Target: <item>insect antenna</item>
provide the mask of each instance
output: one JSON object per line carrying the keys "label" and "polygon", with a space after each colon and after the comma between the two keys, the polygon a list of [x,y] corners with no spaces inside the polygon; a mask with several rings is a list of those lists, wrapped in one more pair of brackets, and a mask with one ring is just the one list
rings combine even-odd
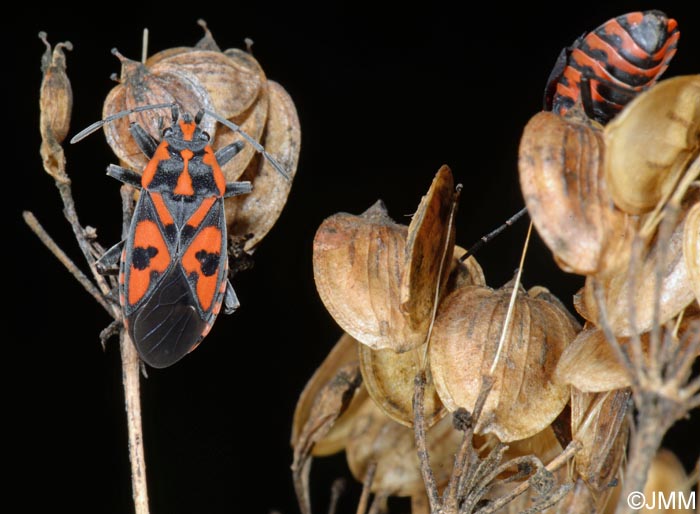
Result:
{"label": "insect antenna", "polygon": [[176,121],[177,117],[177,105],[172,103],[164,103],[160,104],[156,104],[136,107],[134,108],[118,112],[92,124],[81,131],[73,137],[70,141],[71,144],[75,144],[96,131],[106,124],[134,113],[157,109],[170,107],[172,110],[173,116]]}
{"label": "insect antenna", "polygon": [[289,181],[290,177],[286,170],[266,151],[262,145],[256,141],[236,124],[213,112],[203,108],[202,111],[216,120],[225,126],[240,134],[254,149],[265,157],[275,169],[279,173],[287,180]]}
{"label": "insect antenna", "polygon": [[497,228],[479,239],[475,244],[473,244],[459,260],[463,262],[470,256],[477,252],[491,240],[493,239],[506,229],[514,224],[520,218],[527,213],[527,208],[523,208],[507,220]]}

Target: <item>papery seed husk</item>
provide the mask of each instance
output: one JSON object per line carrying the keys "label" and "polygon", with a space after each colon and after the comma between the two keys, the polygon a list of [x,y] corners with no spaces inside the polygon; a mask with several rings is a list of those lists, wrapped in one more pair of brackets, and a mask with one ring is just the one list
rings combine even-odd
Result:
{"label": "papery seed husk", "polygon": [[[550,425],[567,403],[569,395],[568,386],[552,382],[554,369],[563,350],[575,336],[575,330],[568,318],[556,305],[518,293],[513,316],[503,352],[494,372],[494,385],[486,401],[482,415],[477,425],[477,433],[494,433],[501,441],[506,442],[530,437]],[[460,407],[472,411],[480,388],[482,375],[488,373],[496,354],[512,290],[507,288],[496,291],[486,287],[468,286],[456,290],[443,300],[434,326],[430,343],[430,364],[436,388],[441,399],[448,410],[453,411]]]}
{"label": "papery seed husk", "polygon": [[683,255],[688,273],[691,287],[694,292],[696,300],[700,303],[700,201],[691,208],[686,217],[683,238]]}
{"label": "papery seed husk", "polygon": [[432,320],[435,304],[439,299],[436,294],[436,289],[440,287],[439,293],[444,293],[444,285],[450,270],[450,259],[454,251],[455,226],[453,222],[455,195],[454,184],[451,171],[448,166],[443,165],[438,171],[427,193],[422,199],[409,225],[406,246],[406,265],[403,269],[400,294],[401,309],[412,329],[426,332]]}
{"label": "papery seed husk", "polygon": [[66,61],[64,49],[72,49],[71,42],[59,43],[52,50],[43,32],[42,39],[47,47],[42,59],[42,68],[43,76],[40,91],[40,129],[43,140],[52,144],[61,144],[69,131],[73,100],[71,84],[66,72]]}
{"label": "papery seed husk", "polygon": [[[395,422],[384,415],[374,402],[369,401],[365,403],[355,422],[346,450],[348,465],[353,475],[357,480],[362,481],[371,462],[377,462],[377,467],[370,491],[376,493],[397,496],[410,496],[425,492],[425,486],[422,479],[415,447],[413,430]],[[449,478],[455,453],[461,443],[463,434],[453,428],[451,417],[445,417],[428,431],[426,437],[428,451],[438,487],[444,486]]]}
{"label": "papery seed husk", "polygon": [[564,118],[550,112],[541,112],[533,117],[526,126],[520,143],[519,160],[520,184],[529,214],[539,234],[553,253],[557,263],[564,271],[586,274],[598,273],[617,266],[619,259],[616,255],[619,251],[618,246],[629,237],[629,222],[623,213],[614,208],[603,178],[603,163],[604,145],[601,132],[588,125]]}
{"label": "papery seed husk", "polygon": [[213,109],[218,114],[228,119],[235,118],[250,108],[258,97],[259,92],[265,81],[264,75],[259,67],[255,70],[240,66],[237,62],[221,52],[206,50],[193,49],[187,52],[178,52],[162,59],[152,66],[151,72],[155,74],[178,72],[182,70],[194,75],[211,96]]}
{"label": "papery seed husk", "polygon": [[[103,107],[103,118],[121,111],[141,106],[175,102],[180,105],[183,112],[187,112],[194,116],[201,108],[212,109],[211,100],[206,90],[194,76],[184,71],[156,75],[147,70],[144,65],[122,57],[122,68],[121,83],[110,91]],[[140,124],[151,136],[160,142],[162,130],[173,122],[170,108],[163,108],[134,113],[104,125],[106,139],[113,151],[121,161],[125,162],[127,167],[138,172],[142,171],[148,162],[148,158],[143,154],[136,144],[129,130],[130,123],[135,122]],[[211,117],[205,117],[200,124],[201,128],[215,138],[215,123]]]}
{"label": "papery seed husk", "polygon": [[583,392],[603,392],[630,386],[631,382],[629,372],[623,364],[618,360],[617,355],[601,330],[590,325],[579,333],[572,343],[565,349],[557,365],[555,377],[558,381],[575,386],[579,390]]}
{"label": "papery seed husk", "polygon": [[[585,311],[589,320],[599,327],[601,322],[599,311],[594,292],[594,280],[598,280],[603,290],[606,304],[607,321],[616,336],[628,337],[650,331],[654,321],[656,270],[660,257],[664,256],[664,265],[661,270],[661,286],[659,300],[658,324],[662,324],[674,317],[694,299],[694,295],[688,270],[683,254],[683,241],[686,218],[691,206],[700,199],[700,187],[695,186],[690,188],[683,202],[677,224],[668,241],[660,243],[657,236],[646,244],[642,251],[641,262],[638,266],[638,272],[633,281],[635,287],[632,291],[628,267],[615,274],[600,278],[588,277],[584,289]],[[630,302],[633,302],[635,313],[635,326],[631,326],[630,309]]]}
{"label": "papery seed husk", "polygon": [[[361,370],[365,386],[371,398],[388,417],[401,424],[409,427],[413,426],[414,415],[413,410],[413,400],[415,389],[415,378],[421,369],[426,352],[426,346],[422,345],[412,350],[399,354],[390,349],[374,350],[365,345],[360,345],[359,352]],[[447,413],[435,390],[429,370],[426,377],[424,412],[424,417],[426,428],[431,427]]]}
{"label": "papery seed husk", "polygon": [[[292,426],[291,445],[295,447],[303,427],[308,420],[314,404],[319,400],[319,393],[337,374],[341,367],[355,363],[359,368],[359,361],[357,349],[359,343],[347,334],[343,334],[324,360],[311,377],[300,395],[295,409]],[[353,414],[367,397],[366,389],[359,387],[347,408],[335,422],[333,426],[325,437],[315,442],[312,454],[316,456],[330,455],[343,449],[345,445],[345,440],[350,430]]]}
{"label": "papery seed husk", "polygon": [[633,214],[639,214],[652,210],[661,199],[665,197],[676,184],[690,155],[697,152],[700,147],[700,75],[691,75],[671,78],[660,82],[634,99],[605,129],[606,154],[605,161],[605,178],[615,204],[624,211]]}
{"label": "papery seed husk", "polygon": [[379,201],[360,216],[340,213],[325,219],[315,235],[313,256],[314,276],[318,292],[326,308],[340,326],[359,341],[373,349],[392,349],[396,351],[408,351],[425,343],[426,332],[412,330],[400,309],[400,281],[405,260],[406,226],[397,224],[387,215],[384,205]]}
{"label": "papery seed husk", "polygon": [[[250,180],[254,178],[254,173],[259,165],[260,160],[254,158],[258,155],[256,150],[238,131],[234,131],[225,126],[220,125],[212,145],[215,151],[241,140],[245,144],[237,155],[221,167],[227,182],[242,180]],[[268,123],[268,118],[270,107],[270,90],[267,85],[262,85],[257,102],[252,105],[250,109],[242,114],[239,119],[234,120],[247,135],[257,142],[261,142]],[[227,200],[228,205],[246,199],[241,197],[233,197]],[[241,178],[249,167],[255,171],[250,171],[246,179]]]}
{"label": "papery seed husk", "polygon": [[[281,85],[273,81],[268,81],[269,105],[267,124],[261,140],[266,150],[281,166],[288,173],[288,179],[284,177],[265,159],[258,155],[251,163],[242,176],[241,180],[251,180],[253,187],[252,193],[243,196],[226,199],[226,213],[230,234],[242,236],[248,234],[254,234],[245,244],[245,251],[251,251],[276,223],[287,201],[297,169],[301,142],[301,129],[295,106],[291,98]],[[256,166],[255,159],[259,160]]]}
{"label": "papery seed husk", "polygon": [[625,455],[629,429],[628,405],[631,393],[628,388],[600,393],[584,393],[572,386],[571,392],[572,428],[573,439],[581,443],[582,447],[574,458],[574,469],[594,493],[600,493],[606,490],[619,474],[621,464]]}
{"label": "papery seed husk", "polygon": [[446,293],[454,290],[460,287],[470,285],[479,285],[486,286],[485,276],[482,268],[474,256],[470,256],[464,261],[461,260],[467,249],[455,245],[454,251],[452,268],[445,287]]}

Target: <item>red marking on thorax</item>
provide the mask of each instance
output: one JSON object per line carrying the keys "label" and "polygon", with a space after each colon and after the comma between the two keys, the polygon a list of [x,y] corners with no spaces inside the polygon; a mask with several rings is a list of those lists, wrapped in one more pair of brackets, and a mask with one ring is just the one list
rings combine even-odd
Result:
{"label": "red marking on thorax", "polygon": [[183,169],[178,179],[177,184],[173,192],[174,194],[190,196],[195,194],[192,183],[192,179],[188,169],[190,159],[191,159],[194,154],[189,149],[185,149],[180,152],[183,160]]}
{"label": "red marking on thorax", "polygon": [[168,145],[167,141],[162,141],[158,146],[152,158],[148,163],[144,170],[142,177],[142,187],[147,189],[152,181],[161,161],[170,159],[170,155],[168,149]]}
{"label": "red marking on thorax", "polygon": [[207,145],[204,150],[204,155],[202,159],[202,163],[209,165],[212,169],[214,180],[221,197],[225,193],[226,187],[226,180],[210,145]]}
{"label": "red marking on thorax", "polygon": [[196,126],[194,122],[185,122],[182,118],[179,123],[180,128],[183,134],[183,139],[186,141],[192,141],[192,140]]}

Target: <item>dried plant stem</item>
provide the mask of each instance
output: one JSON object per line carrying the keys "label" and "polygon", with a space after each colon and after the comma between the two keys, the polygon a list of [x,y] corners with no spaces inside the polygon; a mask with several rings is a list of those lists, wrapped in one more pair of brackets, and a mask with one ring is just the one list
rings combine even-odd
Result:
{"label": "dried plant stem", "polygon": [[23,211],[23,218],[28,226],[41,241],[57,258],[94,299],[111,315],[114,315],[113,307],[109,305],[105,299],[103,294],[75,264],[55,242],[41,225],[31,211]]}
{"label": "dried plant stem", "polygon": [[140,359],[132,342],[127,334],[123,330],[120,339],[120,347],[122,363],[122,375],[125,398],[129,446],[129,456],[131,465],[132,481],[132,494],[136,514],[148,514],[149,510],[146,477],[146,467],[142,432],[140,392]]}
{"label": "dried plant stem", "polygon": [[336,514],[338,502],[346,487],[346,480],[342,478],[337,478],[333,483],[331,487],[331,495],[328,510],[328,514]]}
{"label": "dried plant stem", "polygon": [[[499,498],[476,512],[476,514],[491,514],[495,512],[512,501],[518,496],[527,491],[530,487],[530,481],[525,481],[516,487],[506,495]],[[550,472],[556,471],[569,461],[581,447],[581,443],[573,440],[567,447],[567,448],[548,464],[544,469]]]}
{"label": "dried plant stem", "polygon": [[357,509],[356,514],[366,514],[367,512],[372,483],[376,472],[377,464],[376,462],[371,462],[366,470],[364,479],[363,483],[363,487],[360,499],[358,505]]}
{"label": "dried plant stem", "polygon": [[430,460],[427,448],[426,432],[424,414],[424,397],[426,381],[426,375],[423,369],[417,375],[415,379],[414,386],[413,411],[414,411],[414,436],[421,473],[426,490],[431,513],[435,514],[443,512],[440,500],[436,481],[430,465]]}

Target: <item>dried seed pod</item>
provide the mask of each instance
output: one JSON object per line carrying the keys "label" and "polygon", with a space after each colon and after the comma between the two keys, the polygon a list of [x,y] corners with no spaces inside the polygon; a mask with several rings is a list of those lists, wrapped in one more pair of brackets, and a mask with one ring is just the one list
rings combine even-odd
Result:
{"label": "dried seed pod", "polygon": [[559,308],[561,312],[565,313],[567,315],[572,327],[574,327],[575,331],[577,332],[581,330],[581,326],[577,318],[571,313],[560,299],[553,294],[545,286],[534,286],[528,290],[528,295],[533,298],[549,302]]}
{"label": "dried seed pod", "polygon": [[610,492],[610,488],[620,472],[620,467],[625,455],[629,429],[628,407],[631,393],[629,389],[620,389],[603,393],[583,393],[574,387],[571,389],[572,431],[573,439],[581,443],[582,447],[574,458],[574,471],[587,485],[600,507],[604,505]]}
{"label": "dried seed pod", "polygon": [[[377,466],[371,488],[371,492],[395,496],[411,496],[425,492],[425,488],[421,475],[415,447],[413,430],[397,423],[386,417],[373,402],[366,402],[357,417],[346,448],[347,461],[353,476],[360,481],[364,480],[369,465],[374,462]],[[449,478],[455,453],[462,439],[462,433],[453,429],[451,417],[445,417],[428,431],[426,435],[428,452],[434,469],[436,482],[439,487],[443,486]]]}
{"label": "dried seed pod", "polygon": [[[422,366],[427,349],[425,345],[420,346],[412,350],[399,354],[390,349],[374,350],[365,345],[360,345],[359,351],[360,363],[364,384],[370,396],[381,410],[390,418],[399,423],[409,427],[413,426],[413,399],[415,388],[414,384],[415,378]],[[446,412],[435,390],[429,370],[426,379],[425,393],[424,414],[426,426],[430,427],[443,417]]]}
{"label": "dried seed pod", "polygon": [[42,57],[42,71],[43,75],[40,92],[40,131],[44,140],[50,140],[60,145],[67,135],[69,128],[73,101],[71,84],[66,72],[66,61],[64,49],[73,50],[70,42],[59,43],[52,49],[46,38],[46,34],[42,32],[39,36],[46,46],[46,50]]}
{"label": "dried seed pod", "polygon": [[400,309],[399,287],[404,264],[407,227],[397,224],[389,217],[383,204],[379,201],[359,216],[342,213],[331,216],[322,223],[315,236],[313,257],[314,275],[318,292],[326,308],[340,326],[360,342],[374,349],[390,348],[396,351],[407,351],[425,343],[425,332],[412,330]]}
{"label": "dried seed pod", "polygon": [[[658,236],[650,241],[643,249],[639,264],[634,265],[639,269],[634,277],[629,277],[629,270],[596,279],[588,276],[584,289],[585,312],[588,320],[600,327],[599,311],[594,292],[594,280],[598,280],[604,294],[608,322],[615,335],[625,337],[650,331],[654,320],[656,272],[662,259],[658,322],[662,324],[674,317],[693,300],[694,296],[686,262],[683,256],[683,244],[685,221],[692,205],[700,200],[700,187],[691,187],[682,204],[678,223],[668,241],[659,241]],[[631,327],[630,311],[632,301],[635,312],[635,326]]]}
{"label": "dried seed pod", "polygon": [[465,249],[455,245],[452,266],[448,281],[444,288],[446,292],[451,291],[463,286],[472,285],[480,285],[485,286],[486,284],[484,273],[482,268],[473,256],[469,256],[465,261],[461,260],[466,251]]}
{"label": "dried seed pod", "polygon": [[45,33],[41,32],[39,36],[46,46],[46,50],[42,57],[42,71],[43,75],[40,93],[40,131],[42,140],[40,150],[45,171],[51,175],[56,181],[65,182],[69,181],[65,171],[65,158],[61,144],[65,138],[69,129],[72,106],[72,88],[66,72],[66,62],[63,50],[72,48],[70,42],[60,43],[52,50]]}
{"label": "dried seed pod", "polygon": [[504,455],[504,462],[511,459],[524,456],[533,455],[537,456],[544,464],[548,463],[561,453],[562,447],[550,425],[543,430],[530,437],[521,440],[509,442],[508,447]]}
{"label": "dried seed pod", "polygon": [[[244,145],[235,157],[221,167],[223,173],[228,182],[241,180],[253,180],[261,161],[254,158],[259,155],[253,146],[247,142],[241,134],[224,126],[220,126],[213,142],[213,148],[217,150],[238,141],[243,141]],[[273,121],[268,119],[270,107],[270,89],[266,83],[261,89],[258,99],[249,110],[243,113],[240,120],[236,120],[242,130],[256,141],[261,142],[268,123]],[[247,199],[248,195],[241,197],[233,197],[227,200],[227,205],[233,205]],[[252,169],[246,179],[241,178],[248,168]],[[279,123],[280,115],[284,117],[285,113],[279,113],[273,123]],[[254,184],[254,193],[259,184]],[[280,180],[286,181],[283,177],[279,176]],[[291,102],[292,110],[294,107]],[[295,116],[297,112],[293,111]],[[296,167],[295,163],[294,172]]]}
{"label": "dried seed pod", "polygon": [[156,75],[176,74],[180,71],[184,71],[196,77],[212,98],[213,110],[225,118],[229,119],[236,118],[249,109],[258,98],[261,88],[265,83],[265,76],[260,66],[253,68],[243,65],[223,53],[209,50],[193,49],[189,51],[175,53],[160,59],[149,70]]}
{"label": "dried seed pod", "polygon": [[[303,427],[308,421],[314,407],[317,403],[322,402],[321,393],[327,390],[328,386],[338,374],[340,369],[352,364],[359,368],[358,351],[359,343],[347,334],[343,334],[323,362],[316,370],[307,383],[299,398],[295,409],[292,426],[291,443],[292,447],[297,447]],[[355,394],[344,412],[337,418],[327,434],[321,439],[315,441],[311,454],[315,456],[321,456],[330,455],[343,449],[350,429],[353,417],[357,410],[368,397],[365,387],[360,386],[355,390]]]}
{"label": "dried seed pod", "polygon": [[[555,366],[563,350],[575,336],[575,330],[566,314],[555,304],[528,296],[521,292],[517,295],[511,322],[500,358],[493,375],[494,383],[477,426],[477,433],[495,433],[503,443],[530,437],[550,425],[567,403],[569,395],[568,386],[552,381]],[[472,411],[480,388],[482,375],[487,374],[495,358],[513,286],[497,290],[476,286],[467,286],[454,291],[443,300],[433,330],[430,345],[430,365],[438,395],[449,411],[454,411],[461,406]]]}
{"label": "dried seed pod", "polygon": [[246,241],[245,250],[251,252],[269,231],[278,219],[286,203],[297,168],[301,142],[301,129],[295,106],[291,98],[281,85],[273,81],[268,81],[269,105],[267,124],[261,140],[266,149],[289,174],[289,180],[280,175],[268,161],[257,155],[241,177],[242,180],[251,180],[254,185],[253,192],[247,195],[229,198],[226,202],[226,219],[231,220],[229,231],[232,236],[242,236],[253,233],[253,236]]}
{"label": "dried seed pod", "polygon": [[700,202],[697,202],[689,211],[686,217],[683,238],[683,254],[690,281],[691,288],[693,289],[696,299],[700,304]]}
{"label": "dried seed pod", "polygon": [[409,326],[414,330],[427,333],[432,319],[437,298],[437,288],[442,289],[450,271],[450,256],[454,254],[455,225],[453,221],[456,203],[454,182],[450,168],[444,164],[438,171],[427,193],[422,199],[408,229],[406,245],[406,256],[407,264],[404,268],[401,280],[400,299],[401,310],[406,316]]}
{"label": "dried seed pod", "polygon": [[605,129],[606,154],[605,161],[605,178],[615,204],[624,211],[633,214],[640,214],[651,210],[674,188],[687,165],[688,158],[700,149],[700,74],[672,78],[660,82],[634,99]]}
{"label": "dried seed pod", "polygon": [[356,361],[338,367],[337,371],[330,381],[326,382],[318,392],[309,413],[308,418],[301,429],[295,443],[292,469],[295,489],[301,510],[305,514],[311,514],[308,483],[312,457],[312,449],[316,443],[326,437],[338,418],[347,408],[356,390],[361,383],[361,377]]}
{"label": "dried seed pod", "polygon": [[582,392],[603,392],[630,386],[631,382],[629,373],[622,363],[618,361],[617,356],[601,330],[589,324],[564,351],[557,365],[555,376],[557,380],[574,386]]}
{"label": "dried seed pod", "polygon": [[[176,70],[166,73],[154,74],[142,64],[117,54],[122,63],[121,83],[111,90],[106,99],[103,108],[103,118],[121,111],[141,106],[163,103],[177,103],[185,111],[196,114],[202,107],[213,111],[213,105],[209,94],[194,75],[184,70]],[[107,142],[120,160],[129,168],[140,171],[147,165],[147,159],[138,147],[130,133],[129,126],[131,122],[137,122],[153,137],[160,140],[163,120],[170,120],[171,116],[170,109],[164,108],[135,113],[117,120],[104,126]],[[212,117],[205,117],[199,125],[214,138],[216,126]]]}
{"label": "dried seed pod", "polygon": [[601,132],[588,125],[564,118],[549,112],[541,112],[533,117],[526,126],[520,144],[518,161],[521,187],[527,208],[535,227],[563,270],[584,274],[598,273],[618,266],[625,255],[622,251],[631,234],[630,220],[612,205],[611,198],[603,179],[603,162],[604,146]]}

